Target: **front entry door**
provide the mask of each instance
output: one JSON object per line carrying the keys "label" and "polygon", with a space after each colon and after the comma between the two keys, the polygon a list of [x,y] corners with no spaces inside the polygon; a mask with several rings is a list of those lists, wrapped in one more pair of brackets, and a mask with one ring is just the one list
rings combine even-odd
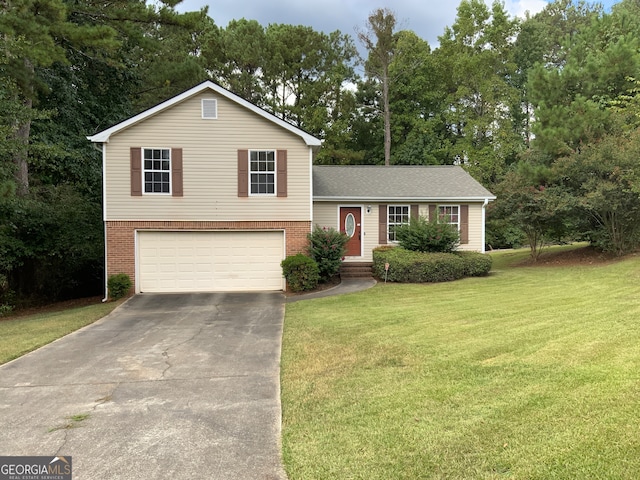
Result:
{"label": "front entry door", "polygon": [[350,238],[346,246],[346,256],[362,256],[361,239],[361,207],[340,207],[340,231],[348,235]]}

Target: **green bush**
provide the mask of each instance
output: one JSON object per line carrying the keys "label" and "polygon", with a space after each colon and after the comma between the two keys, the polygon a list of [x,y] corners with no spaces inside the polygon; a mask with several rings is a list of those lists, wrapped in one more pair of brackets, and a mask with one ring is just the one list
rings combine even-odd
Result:
{"label": "green bush", "polygon": [[349,240],[347,235],[332,228],[322,228],[316,225],[313,230],[308,236],[309,244],[308,250],[309,256],[318,264],[320,279],[327,280],[338,274],[341,264],[346,252],[346,245]]}
{"label": "green bush", "polygon": [[492,257],[488,255],[475,252],[456,252],[455,254],[461,257],[465,264],[465,276],[470,277],[487,276],[492,267]]}
{"label": "green bush", "polygon": [[289,256],[280,263],[289,289],[294,292],[306,291],[316,288],[320,278],[318,264],[311,258],[302,254]]}
{"label": "green bush", "polygon": [[130,278],[127,274],[122,273],[109,276],[107,285],[108,287],[109,296],[114,300],[117,300],[124,297],[128,295],[132,285],[132,283]]}
{"label": "green bush", "polygon": [[491,267],[491,257],[473,252],[447,253],[438,252],[432,253],[418,252],[407,250],[401,247],[391,248],[378,248],[373,251],[373,266],[374,274],[379,278],[385,278],[385,264],[389,262],[389,268],[386,279],[391,282],[414,283],[439,282],[455,280],[469,276],[477,276],[486,275]]}
{"label": "green bush", "polygon": [[455,250],[459,243],[460,239],[458,230],[456,226],[437,219],[428,220],[423,217],[412,217],[410,223],[396,228],[396,237],[401,247],[407,250],[422,252],[451,252]]}

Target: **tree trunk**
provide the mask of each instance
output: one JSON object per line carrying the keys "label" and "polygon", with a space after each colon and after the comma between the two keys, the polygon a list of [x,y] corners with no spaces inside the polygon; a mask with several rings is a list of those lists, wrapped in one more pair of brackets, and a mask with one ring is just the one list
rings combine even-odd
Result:
{"label": "tree trunk", "polygon": [[[29,139],[30,133],[31,119],[27,117],[17,128],[15,132],[15,136],[18,143],[18,147],[13,156],[13,160],[15,164],[15,171],[14,176],[17,187],[17,194],[20,196],[26,196],[29,192],[29,186],[28,163],[27,164]],[[32,107],[32,100],[28,99],[24,101],[24,106],[30,111]]]}
{"label": "tree trunk", "polygon": [[389,93],[389,78],[387,68],[385,68],[385,72],[383,78],[383,94],[384,116],[384,145],[385,167],[390,165],[391,137],[391,127]]}
{"label": "tree trunk", "polygon": [[23,120],[19,120],[16,126],[15,135],[17,142],[17,147],[13,157],[13,161],[15,165],[15,171],[14,176],[17,187],[17,194],[20,196],[26,196],[29,192],[28,155],[28,151],[31,122],[31,113],[33,105],[34,89],[32,79],[34,75],[34,65],[29,59],[25,58],[23,62],[27,80],[21,87],[22,95],[23,99],[22,103],[28,113]]}

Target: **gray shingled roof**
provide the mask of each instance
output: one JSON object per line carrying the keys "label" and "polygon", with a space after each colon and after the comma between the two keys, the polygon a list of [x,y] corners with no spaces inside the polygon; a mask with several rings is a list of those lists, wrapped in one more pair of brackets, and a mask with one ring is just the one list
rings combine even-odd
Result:
{"label": "gray shingled roof", "polygon": [[313,200],[365,200],[369,201],[404,200],[442,200],[481,201],[487,199],[492,200],[496,197],[459,166],[313,166]]}

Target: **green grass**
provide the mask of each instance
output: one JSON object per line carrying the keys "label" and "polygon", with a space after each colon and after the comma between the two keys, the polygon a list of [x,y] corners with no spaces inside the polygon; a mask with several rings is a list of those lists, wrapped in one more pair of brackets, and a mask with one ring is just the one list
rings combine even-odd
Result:
{"label": "green grass", "polygon": [[283,453],[289,480],[336,479],[534,479],[563,478],[636,479],[640,466],[640,256],[600,266],[548,267],[512,267],[513,263],[526,258],[528,251],[494,253],[494,272],[490,276],[439,284],[412,285],[382,284],[362,293],[287,304],[282,363]]}
{"label": "green grass", "polygon": [[101,304],[75,308],[57,312],[36,314],[23,317],[11,318],[4,320],[0,320],[0,364],[10,361],[66,335],[78,329],[96,321],[109,313],[122,302],[110,302]]}

